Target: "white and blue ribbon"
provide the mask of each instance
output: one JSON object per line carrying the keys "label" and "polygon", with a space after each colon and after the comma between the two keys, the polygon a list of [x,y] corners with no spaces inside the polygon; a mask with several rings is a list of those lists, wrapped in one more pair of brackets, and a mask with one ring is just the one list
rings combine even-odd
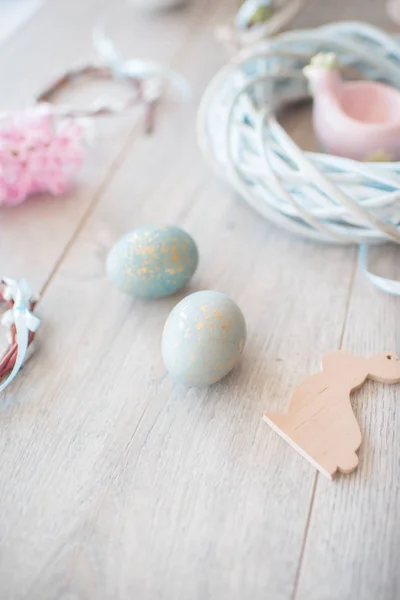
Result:
{"label": "white and blue ribbon", "polygon": [[400,296],[400,281],[387,278],[380,276],[370,272],[368,266],[368,245],[361,245],[359,248],[359,264],[362,271],[367,277],[371,282],[374,285],[381,290],[387,293]]}
{"label": "white and blue ribbon", "polygon": [[116,76],[136,78],[142,80],[145,84],[145,100],[150,101],[158,100],[162,95],[162,91],[163,83],[168,83],[177,93],[179,99],[186,101],[190,99],[191,95],[191,88],[187,78],[175,71],[166,67],[155,61],[147,59],[131,59],[127,60],[123,58],[114,41],[105,31],[105,23],[103,19],[94,27],[93,34],[93,44],[98,54],[107,66],[112,69]]}
{"label": "white and blue ribbon", "polygon": [[0,384],[0,392],[4,391],[8,386],[13,381],[20,370],[26,358],[29,344],[29,334],[36,332],[40,325],[40,319],[31,312],[30,307],[33,297],[32,291],[27,282],[23,279],[18,282],[9,278],[3,277],[4,286],[2,293],[4,300],[13,300],[13,307],[4,314],[1,323],[9,329],[14,325],[16,330],[17,356],[15,363],[11,372]]}

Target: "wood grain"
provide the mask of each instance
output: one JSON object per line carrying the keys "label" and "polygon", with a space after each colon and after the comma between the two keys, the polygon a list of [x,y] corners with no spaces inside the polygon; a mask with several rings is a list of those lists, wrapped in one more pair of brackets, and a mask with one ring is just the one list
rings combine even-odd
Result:
{"label": "wood grain", "polygon": [[322,371],[307,378],[294,390],[287,413],[265,413],[263,418],[274,430],[317,469],[329,479],[333,479],[338,471],[348,475],[357,468],[359,461],[357,453],[361,444],[361,432],[350,403],[350,394],[363,386],[367,379],[385,383],[400,384],[400,363],[395,352],[382,352],[369,357],[361,357],[339,350],[330,352],[322,358]]}
{"label": "wood grain", "polygon": [[[283,411],[295,386],[317,368],[322,353],[343,346],[361,355],[398,346],[398,302],[374,291],[355,271],[355,249],[318,246],[293,238],[265,224],[205,167],[195,140],[195,112],[205,84],[226,58],[213,39],[213,26],[232,15],[236,1],[213,2],[208,0],[157,25],[152,38],[165,63],[185,72],[193,87],[194,99],[183,107],[169,102],[161,109],[155,136],[143,137],[138,114],[102,124],[93,158],[75,192],[62,201],[36,201],[1,214],[0,266],[8,275],[25,275],[45,291],[41,306],[43,321],[40,350],[0,402],[0,598],[7,600],[131,600],[265,600],[360,598],[368,600],[397,596],[399,469],[395,388],[369,387],[377,396],[357,404],[357,416],[366,434],[358,473],[344,482],[315,484],[314,470],[261,422],[263,411]],[[188,292],[206,288],[224,291],[239,303],[249,323],[248,345],[241,365],[226,380],[208,390],[187,389],[174,384],[165,373],[160,354],[160,338],[165,317],[181,296],[145,303],[122,296],[105,281],[104,260],[109,247],[126,230],[153,221],[173,222],[189,230],[200,247],[200,267]],[[6,81],[21,80],[21,86],[0,91],[0,104],[19,105],[57,70],[91,54],[90,35],[94,19],[106,9],[113,11],[113,4],[99,0],[59,0],[50,3],[8,43],[0,67]],[[333,2],[314,2],[296,21],[316,25],[334,14]],[[340,2],[336,4],[351,17],[368,11],[373,20],[380,12],[372,1]],[[309,125],[291,116],[286,126],[302,143],[312,145]],[[146,47],[146,30],[137,23],[137,41]],[[70,97],[77,102],[86,97],[87,91],[73,90]],[[382,250],[395,264],[398,250]]]}
{"label": "wood grain", "polygon": [[[316,256],[310,244],[295,241],[297,258],[290,257],[293,240],[273,231],[210,177],[196,147],[194,120],[197,101],[209,77],[224,58],[213,43],[211,28],[206,28],[190,45],[179,66],[192,80],[197,100],[181,110],[166,108],[155,139],[137,139],[46,292],[42,307],[47,323],[58,323],[42,343],[41,360],[29,365],[10,399],[9,418],[21,389],[24,399],[10,426],[15,427],[22,415],[40,431],[41,442],[25,441],[26,430],[20,431],[14,447],[33,453],[32,461],[26,460],[13,487],[21,493],[28,477],[36,495],[27,505],[3,506],[8,518],[0,525],[10,543],[18,548],[18,538],[37,540],[18,556],[8,556],[3,564],[4,586],[28,596],[53,599],[64,593],[102,597],[180,598],[209,596],[240,598],[249,592],[255,598],[263,597],[266,584],[275,595],[289,596],[306,518],[313,473],[265,431],[260,416],[267,405],[277,407],[301,369],[306,374],[314,359],[301,353],[308,336],[316,334],[319,319],[327,318],[331,281],[321,282],[321,315],[318,310],[302,323],[301,315],[314,294],[324,260],[329,259],[338,288],[343,277],[341,263],[349,251],[326,248],[311,271],[306,266]],[[245,313],[256,317],[249,322],[251,342],[243,366],[227,382],[205,393],[172,386],[161,363],[159,343],[163,323],[176,298],[153,304],[133,303],[109,287],[103,274],[106,248],[127,229],[154,219],[175,221],[192,231],[200,247],[202,266],[194,289],[209,287],[223,290],[239,301]],[[336,297],[337,317],[320,341],[322,351],[337,344],[347,296],[346,286]],[[281,483],[280,460],[285,460],[298,490],[298,502],[292,502],[288,481]],[[47,389],[28,390],[23,384],[34,370],[39,381],[44,375]],[[8,477],[16,461],[10,449],[3,473]],[[283,339],[279,331],[286,320],[291,333]],[[52,454],[36,462],[45,443]],[[25,576],[16,583],[11,576],[24,568]],[[294,298],[289,295],[292,284],[300,291]],[[43,510],[46,526],[36,526]],[[351,262],[346,269],[350,280]]]}
{"label": "wood grain", "polygon": [[[369,383],[351,399],[363,436],[363,446],[360,452],[360,467],[349,479],[342,475],[333,485],[317,475],[316,492],[311,498],[310,519],[305,532],[304,544],[291,600],[349,600],[356,597],[362,600],[396,600],[400,594],[400,580],[397,567],[400,547],[399,498],[398,421],[399,417],[396,402],[398,391],[395,387],[384,387],[376,383]],[[361,273],[357,273],[354,284],[351,288],[349,308],[344,326],[342,348],[355,353],[367,354],[391,348],[400,350],[398,332],[399,300],[383,294],[372,288]],[[383,3],[372,0],[332,3],[327,0],[314,0],[296,21],[302,27],[318,25],[324,21],[360,19],[393,31],[399,30],[387,19]],[[385,246],[375,251],[379,272],[393,278],[399,278],[399,250],[395,247]],[[308,137],[303,134],[299,137],[304,147],[312,147]]]}
{"label": "wood grain", "polygon": [[[349,478],[340,477],[333,488],[319,476],[297,597],[301,600],[349,600],[355,597],[355,589],[358,598],[396,600],[400,595],[400,578],[397,566],[400,558],[400,469],[399,454],[400,436],[399,391],[398,386],[386,386],[376,383],[369,383],[353,397],[353,405],[363,436],[363,444],[359,454],[360,464],[356,473]],[[349,309],[343,346],[354,353],[375,353],[387,347],[400,348],[399,299],[389,297],[372,288],[360,272],[356,278]],[[376,251],[392,269],[387,274],[400,278],[399,249],[387,247]]]}
{"label": "wood grain", "polygon": [[[26,276],[29,263],[29,279],[38,292],[43,287],[62,258],[80,225],[87,217],[97,201],[100,190],[108,183],[132,140],[145,134],[142,122],[143,112],[139,107],[119,117],[97,119],[88,151],[87,160],[76,187],[72,193],[61,199],[42,197],[16,208],[2,210],[0,216],[0,272],[16,277]],[[110,15],[110,4],[105,0],[88,0],[82,5],[76,0],[69,2],[59,0],[46,4],[30,22],[19,30],[17,35],[4,45],[0,54],[0,72],[4,81],[10,83],[0,89],[0,105],[4,110],[24,106],[40,90],[58,75],[71,67],[95,60],[95,55],[92,45],[92,29],[102,15]],[[153,56],[170,63],[189,40],[193,29],[199,26],[201,11],[195,6],[192,10],[167,17],[169,35],[163,35],[166,24],[159,20],[150,27],[154,38],[152,45]],[[123,93],[118,85],[89,84],[66,91],[58,101],[84,106],[100,94],[109,96]],[[148,47],[142,20],[130,18],[128,22],[131,26],[130,34],[136,41],[137,49]],[[112,20],[112,11],[109,19],[117,32],[118,18]],[[18,242],[18,250],[11,253],[11,247]],[[35,254],[35,260],[31,261],[32,250]]]}

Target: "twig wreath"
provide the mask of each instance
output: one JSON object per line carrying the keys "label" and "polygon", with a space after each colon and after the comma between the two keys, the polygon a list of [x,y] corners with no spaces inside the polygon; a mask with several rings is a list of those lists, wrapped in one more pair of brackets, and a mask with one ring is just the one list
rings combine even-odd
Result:
{"label": "twig wreath", "polygon": [[[47,192],[53,195],[60,195],[68,190],[85,157],[86,136],[88,119],[119,114],[135,106],[143,106],[145,110],[145,133],[151,133],[154,127],[156,106],[163,96],[167,84],[177,87],[181,96],[186,83],[180,76],[152,61],[144,60],[119,61],[112,52],[112,45],[98,31],[95,40],[104,60],[108,60],[108,65],[88,65],[67,71],[58,77],[36,96],[34,104],[25,110],[0,112],[0,207],[4,205],[15,205],[38,193]],[[129,96],[126,100],[106,99],[100,98],[90,106],[75,109],[51,104],[55,94],[75,81],[88,78],[120,81],[129,88]]]}
{"label": "twig wreath", "polygon": [[[142,79],[128,75],[118,76],[109,67],[90,65],[68,71],[54,81],[36,97],[35,104],[24,110],[7,111],[0,114],[0,205],[17,205],[33,195],[46,192],[56,196],[65,193],[69,188],[74,177],[81,167],[85,156],[85,140],[87,127],[83,120],[122,112],[135,105],[143,103],[146,108],[146,130],[151,131],[154,121],[154,109],[158,96],[158,92],[151,96]],[[115,79],[123,79],[131,89],[130,96],[126,102],[112,101],[100,101],[88,108],[76,109],[49,104],[59,90],[80,78]]]}

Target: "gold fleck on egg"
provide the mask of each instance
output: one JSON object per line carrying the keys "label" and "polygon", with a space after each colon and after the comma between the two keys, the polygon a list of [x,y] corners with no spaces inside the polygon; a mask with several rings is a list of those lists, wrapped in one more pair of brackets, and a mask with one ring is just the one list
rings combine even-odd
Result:
{"label": "gold fleck on egg", "polygon": [[202,291],[189,295],[177,304],[170,314],[165,325],[162,338],[162,354],[165,365],[171,376],[176,380],[191,386],[206,386],[217,382],[229,373],[239,360],[244,348],[246,337],[246,325],[244,317],[240,309],[234,301],[224,294],[213,291]]}
{"label": "gold fleck on egg", "polygon": [[109,280],[122,291],[143,298],[156,298],[174,294],[188,283],[196,270],[198,263],[198,252],[196,244],[190,235],[178,227],[169,225],[153,225],[134,230],[120,239],[111,250],[107,258],[106,270]]}

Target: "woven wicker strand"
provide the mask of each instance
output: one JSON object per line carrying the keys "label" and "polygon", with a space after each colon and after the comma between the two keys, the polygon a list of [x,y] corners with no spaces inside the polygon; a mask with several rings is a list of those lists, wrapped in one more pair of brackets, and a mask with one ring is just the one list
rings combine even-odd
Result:
{"label": "woven wicker strand", "polygon": [[330,25],[312,30],[288,32],[244,50],[219,72],[206,90],[199,110],[198,131],[200,146],[219,174],[226,178],[245,200],[266,219],[292,232],[318,241],[351,244],[366,244],[394,241],[400,244],[400,163],[366,163],[320,153],[303,152],[281,127],[275,115],[283,106],[309,97],[307,82],[301,70],[316,53],[331,51],[336,53],[345,70],[361,78],[383,81],[400,88],[400,44],[387,34],[366,24],[350,22]]}

